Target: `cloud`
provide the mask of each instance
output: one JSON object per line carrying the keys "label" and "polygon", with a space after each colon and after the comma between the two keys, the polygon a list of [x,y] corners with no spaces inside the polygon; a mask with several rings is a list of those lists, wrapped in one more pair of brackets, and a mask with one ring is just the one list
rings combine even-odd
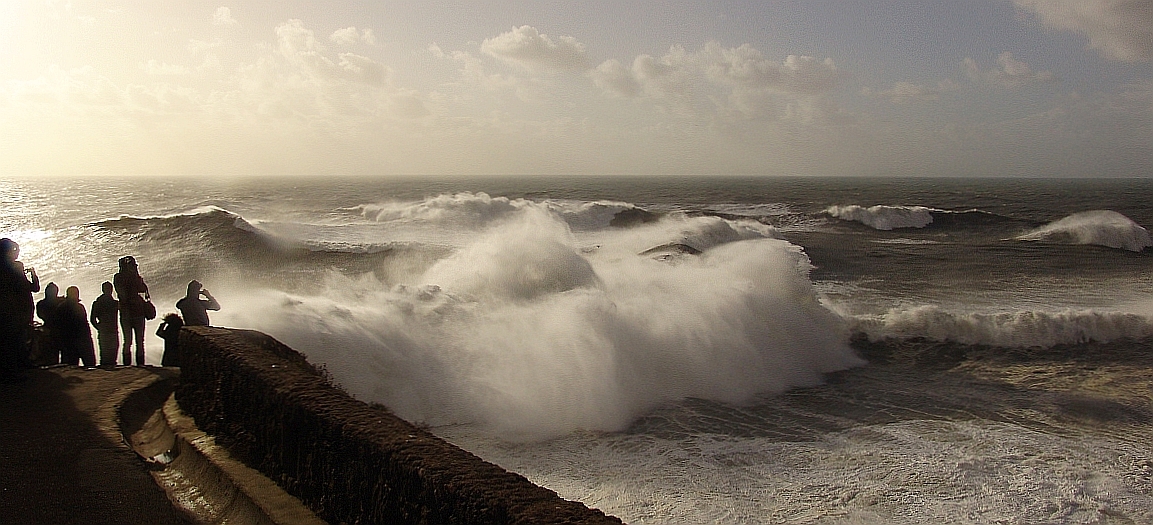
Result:
{"label": "cloud", "polygon": [[225,27],[238,25],[240,23],[232,17],[230,7],[221,6],[216,9],[213,15],[212,25]]}
{"label": "cloud", "polygon": [[839,115],[841,111],[827,100],[819,100],[838,86],[840,74],[831,58],[820,59],[809,56],[789,55],[782,61],[766,59],[759,50],[747,44],[729,49],[711,41],[696,52],[687,52],[683,47],[674,46],[660,58],[647,55],[636,56],[630,68],[614,58],[605,61],[588,73],[593,81],[604,93],[614,97],[645,98],[668,102],[674,112],[684,115],[699,113],[710,103],[723,117],[741,119],[792,119],[808,121],[832,121],[834,113]]}
{"label": "cloud", "polygon": [[625,66],[616,59],[610,59],[597,66],[590,74],[595,84],[608,94],[616,96],[629,98],[639,96],[643,89],[640,80],[634,75],[633,70]]}
{"label": "cloud", "polygon": [[1122,61],[1153,61],[1153,3],[1148,0],[1014,0],[1015,5],[1036,15],[1043,24],[1052,28],[1076,32],[1087,36],[1089,40],[1088,47],[1096,50],[1107,59]]}
{"label": "cloud", "polygon": [[891,102],[896,103],[911,101],[934,101],[939,99],[941,94],[957,90],[959,86],[953,80],[944,80],[932,86],[903,81],[895,82],[891,88],[879,91],[866,88],[862,93],[867,96],[877,96],[889,98]]}
{"label": "cloud", "polygon": [[788,55],[782,63],[766,59],[760,51],[746,44],[736,48],[724,48],[714,42],[707,45],[701,54],[706,72],[714,81],[753,90],[765,89],[783,92],[813,94],[826,92],[835,87],[839,76],[832,58],[822,60],[809,56]]}
{"label": "cloud", "polygon": [[145,63],[141,63],[141,68],[148,72],[149,75],[164,76],[173,76],[186,75],[190,74],[190,70],[183,66],[161,62],[154,60],[150,60]]}
{"label": "cloud", "polygon": [[329,36],[329,40],[335,43],[343,45],[349,45],[361,42],[371,45],[376,45],[376,39],[372,30],[367,28],[362,31],[358,31],[357,27],[349,27],[337,30]]}
{"label": "cloud", "polygon": [[1033,71],[1029,65],[1013,58],[1011,52],[1005,51],[1000,54],[995,61],[1000,68],[982,69],[974,59],[967,57],[963,62],[966,72],[970,79],[981,82],[986,82],[996,85],[1013,88],[1031,84],[1049,82],[1054,80],[1053,74],[1048,71]]}
{"label": "cloud", "polygon": [[390,68],[367,57],[351,53],[342,53],[338,55],[339,61],[334,61],[323,54],[324,48],[315,37],[314,32],[304,27],[303,22],[298,19],[293,19],[277,27],[278,42],[281,55],[299,67],[301,71],[315,78],[359,82],[368,84],[383,85],[391,73]]}
{"label": "cloud", "polygon": [[[25,81],[9,81],[6,93],[12,100],[39,105],[49,105],[66,113],[79,114],[92,117],[101,116],[139,116],[163,114],[184,111],[194,107],[199,103],[199,98],[193,90],[160,83],[150,85],[130,84],[121,87],[106,77],[97,75],[91,67],[87,67],[65,70],[54,65],[49,67],[39,78]],[[180,67],[151,61],[140,65],[145,68],[173,69]]]}
{"label": "cloud", "polygon": [[482,52],[497,58],[530,67],[537,66],[565,70],[582,70],[588,68],[589,64],[584,45],[571,36],[561,36],[555,40],[540,32],[535,28],[526,25],[484,40],[481,46]]}

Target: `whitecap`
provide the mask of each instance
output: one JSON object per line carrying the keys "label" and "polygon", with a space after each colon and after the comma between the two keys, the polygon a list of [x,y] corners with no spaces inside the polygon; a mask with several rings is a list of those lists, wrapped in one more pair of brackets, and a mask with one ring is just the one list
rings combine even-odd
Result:
{"label": "whitecap", "polygon": [[933,209],[920,206],[892,206],[878,205],[866,208],[858,205],[849,205],[845,206],[831,206],[824,211],[831,216],[843,220],[860,222],[878,230],[889,230],[901,228],[922,228],[933,222],[932,213]]}
{"label": "whitecap", "polygon": [[1153,240],[1147,230],[1122,214],[1111,210],[1095,210],[1076,213],[1016,237],[1017,240],[1040,241],[1074,244],[1097,245],[1139,252],[1153,245]]}

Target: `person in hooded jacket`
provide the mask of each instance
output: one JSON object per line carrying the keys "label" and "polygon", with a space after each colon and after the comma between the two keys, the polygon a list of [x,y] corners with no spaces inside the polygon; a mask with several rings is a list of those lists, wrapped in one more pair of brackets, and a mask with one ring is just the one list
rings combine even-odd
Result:
{"label": "person in hooded jacket", "polygon": [[147,285],[139,272],[137,261],[131,256],[126,256],[119,259],[119,271],[114,275],[113,284],[119,301],[121,330],[123,334],[122,357],[123,365],[132,366],[132,346],[134,341],[136,346],[135,350],[136,366],[145,366],[144,332],[150,300]]}

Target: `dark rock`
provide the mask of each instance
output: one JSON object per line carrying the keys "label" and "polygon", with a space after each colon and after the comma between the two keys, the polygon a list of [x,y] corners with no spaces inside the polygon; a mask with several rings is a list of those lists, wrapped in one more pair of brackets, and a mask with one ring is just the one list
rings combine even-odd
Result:
{"label": "dark rock", "polygon": [[610,222],[610,226],[624,228],[635,226],[639,224],[649,223],[657,221],[660,217],[656,214],[652,213],[640,208],[631,208],[618,212]]}

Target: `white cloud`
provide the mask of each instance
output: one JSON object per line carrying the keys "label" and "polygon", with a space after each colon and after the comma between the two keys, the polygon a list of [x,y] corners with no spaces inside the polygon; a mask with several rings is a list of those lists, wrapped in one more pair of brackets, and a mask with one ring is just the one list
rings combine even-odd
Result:
{"label": "white cloud", "polygon": [[733,119],[794,119],[809,122],[838,120],[843,116],[829,100],[818,100],[837,87],[840,75],[833,60],[791,55],[780,61],[766,59],[760,51],[747,44],[728,49],[711,41],[697,52],[690,53],[680,46],[674,46],[663,56],[640,55],[635,58],[630,69],[617,60],[606,60],[590,72],[591,79],[605,93],[615,97],[638,98],[642,97],[668,102],[672,111],[682,115],[698,114],[710,105],[723,117]]}
{"label": "white cloud", "polygon": [[[199,104],[199,98],[193,90],[160,83],[150,85],[130,84],[120,87],[106,77],[97,75],[91,67],[66,70],[51,65],[40,78],[24,81],[10,81],[6,90],[8,96],[17,101],[35,104],[46,104],[65,113],[79,113],[88,116],[133,116],[152,115],[186,110]],[[180,68],[151,61],[140,66],[147,68]]]}
{"label": "white cloud", "polygon": [[141,63],[140,67],[149,73],[149,75],[166,76],[173,76],[186,75],[190,74],[190,70],[186,67],[174,64],[169,64],[165,62],[159,62],[155,60],[150,60],[145,63]]}
{"label": "white cloud", "polygon": [[903,81],[895,82],[891,88],[879,91],[866,88],[862,93],[867,96],[878,96],[888,98],[894,103],[900,103],[910,101],[934,101],[939,99],[941,94],[955,91],[960,88],[953,80],[944,80],[932,86]]}
{"label": "white cloud", "polygon": [[219,40],[213,42],[209,42],[195,39],[191,39],[186,46],[187,50],[195,54],[204,52],[213,49],[221,47],[224,43]]}
{"label": "white cloud", "polygon": [[996,60],[998,68],[984,69],[973,59],[968,57],[964,59],[963,64],[969,78],[975,81],[984,82],[1011,88],[1033,84],[1054,81],[1054,75],[1048,71],[1033,71],[1029,65],[1013,58],[1011,52],[1005,51],[1000,54]]}
{"label": "white cloud", "polygon": [[625,66],[615,59],[610,59],[597,66],[590,74],[596,85],[609,94],[622,97],[635,97],[641,93],[642,87],[639,80],[634,76],[633,71]]}
{"label": "white cloud", "polygon": [[1107,59],[1123,61],[1153,61],[1153,2],[1146,0],[1013,0],[1019,8],[1033,12],[1045,26],[1057,29],[1073,31],[1088,36],[1089,47],[1098,51]]}
{"label": "white cloud", "polygon": [[761,52],[747,44],[734,48],[722,48],[719,44],[709,43],[701,54],[706,72],[715,81],[749,89],[765,89],[784,92],[814,94],[826,92],[835,87],[838,77],[836,66],[830,57],[822,60],[809,56],[788,55],[783,63],[765,59]]}
{"label": "white cloud", "polygon": [[305,28],[302,21],[293,19],[277,27],[276,32],[279,38],[279,48],[282,55],[292,63],[300,67],[301,71],[313,76],[333,80],[343,80],[370,84],[383,85],[391,72],[390,68],[367,57],[351,53],[342,53],[338,55],[339,61],[334,61],[323,54],[324,48],[315,37],[313,31]]}
{"label": "white cloud", "polygon": [[337,30],[330,35],[329,40],[335,43],[343,45],[349,45],[361,42],[371,45],[376,45],[376,39],[372,30],[368,29],[359,30],[353,26]]}
{"label": "white cloud", "polygon": [[539,66],[556,69],[579,70],[586,69],[589,65],[584,45],[571,36],[562,36],[554,40],[547,35],[539,32],[536,28],[526,25],[484,40],[480,49],[488,55],[525,66]]}
{"label": "white cloud", "polygon": [[216,9],[213,15],[212,21],[212,25],[228,27],[229,26],[235,26],[239,24],[237,20],[232,17],[230,7],[221,6]]}

